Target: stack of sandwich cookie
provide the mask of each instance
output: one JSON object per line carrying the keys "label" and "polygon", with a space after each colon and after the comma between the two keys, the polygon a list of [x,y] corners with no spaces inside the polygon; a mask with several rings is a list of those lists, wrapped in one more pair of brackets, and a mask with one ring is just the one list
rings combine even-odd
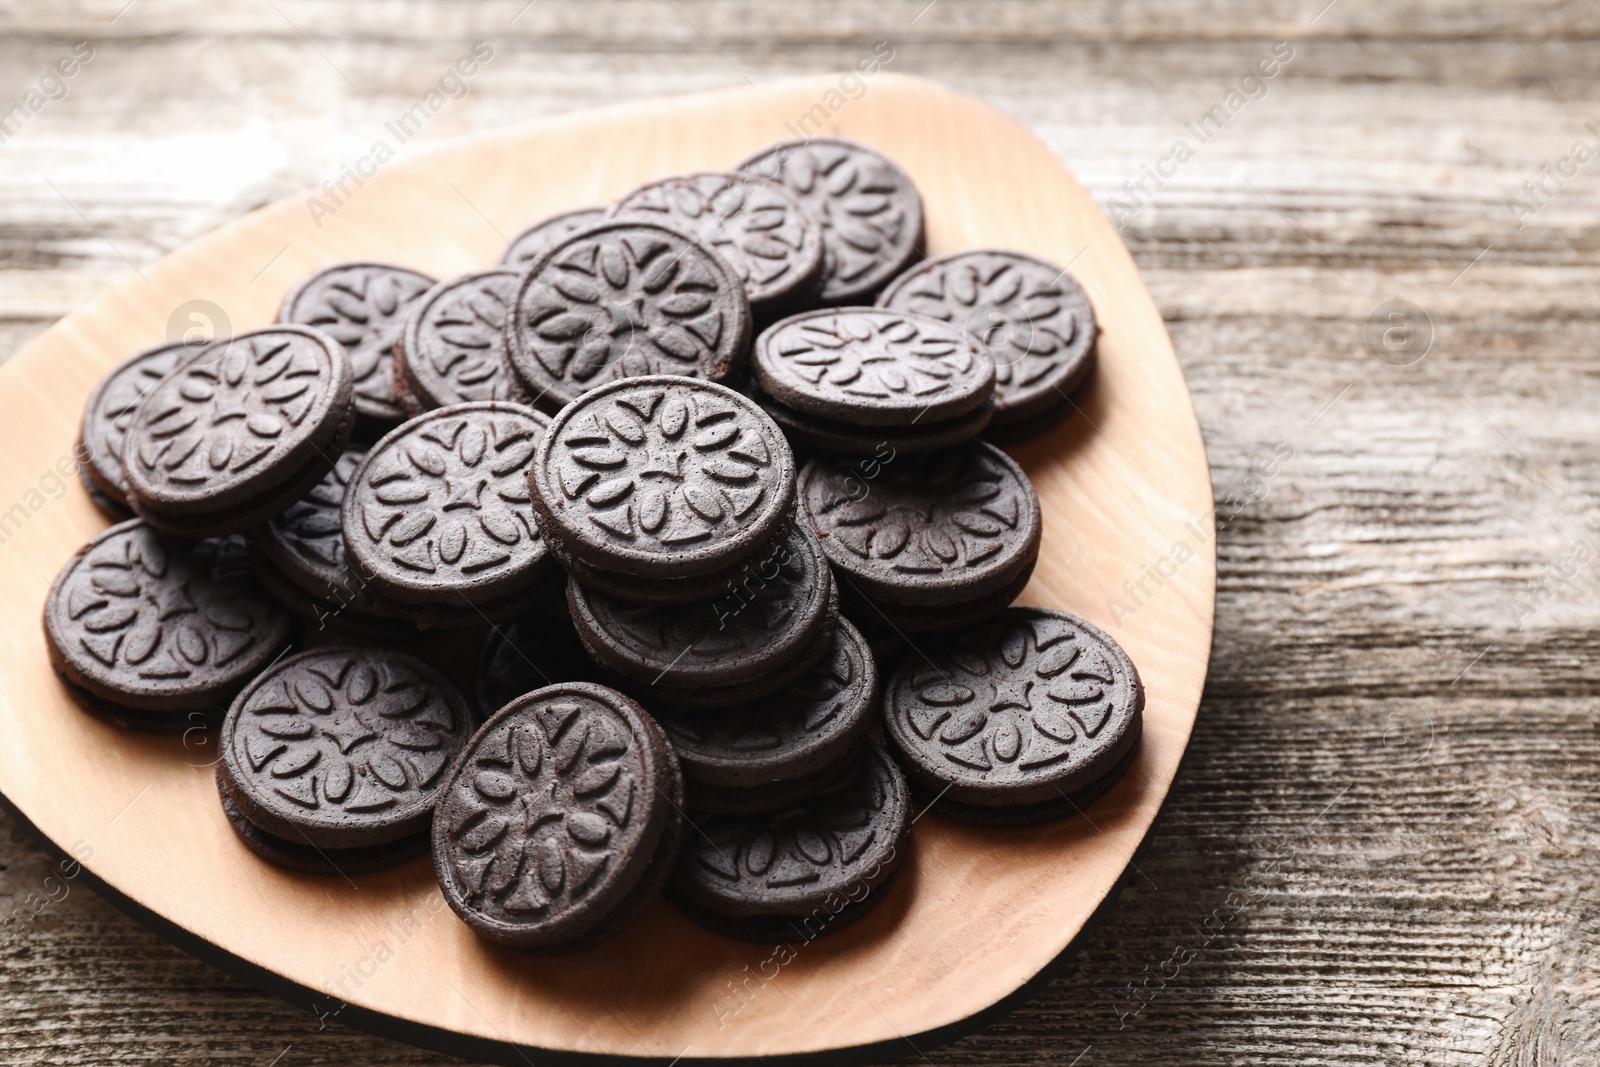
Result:
{"label": "stack of sandwich cookie", "polygon": [[909,851],[910,801],[903,773],[878,745],[869,743],[856,753],[841,780],[788,806],[768,812],[746,815],[695,815],[695,834],[688,838],[667,885],[668,898],[696,922],[723,935],[747,941],[798,944],[854,923],[882,900]]}
{"label": "stack of sandwich cookie", "polygon": [[786,318],[764,331],[756,341],[752,366],[756,399],[790,437],[817,450],[858,455],[925,452],[967,441],[983,430],[993,413],[994,361],[982,345],[960,327],[911,313],[871,308],[840,308],[809,311]]}
{"label": "stack of sandwich cookie", "polygon": [[529,407],[505,401],[482,401],[439,408],[406,422],[376,443],[353,472],[342,503],[342,529],[350,561],[372,588],[423,626],[458,626],[513,619],[527,609],[528,598],[559,578],[535,524],[524,473],[545,432],[546,418]]}
{"label": "stack of sandwich cookie", "polygon": [[408,416],[455,403],[490,400],[521,400],[521,395],[504,364],[504,325],[519,275],[515,270],[503,268],[470,273],[434,286],[413,304],[393,358],[396,398]]}
{"label": "stack of sandwich cookie", "polygon": [[149,731],[180,731],[219,719],[238,690],[285,649],[293,630],[289,614],[256,583],[247,566],[244,540],[236,536],[190,541],[165,536],[137,519],[105,530],[71,557],[55,579],[45,603],[43,621],[52,668],[80,706],[119,725]]}
{"label": "stack of sandwich cookie", "polygon": [[798,524],[791,524],[787,537],[773,548],[767,576],[757,585],[732,590],[714,600],[677,604],[638,604],[625,601],[569,580],[568,603],[579,638],[593,660],[609,672],[614,683],[654,707],[661,704],[707,708],[726,707],[757,700],[793,684],[828,652],[840,614],[830,566],[816,537]]}
{"label": "stack of sandwich cookie", "polygon": [[476,734],[448,773],[433,828],[433,863],[446,902],[479,936],[515,948],[547,954],[576,953],[609,937],[634,921],[655,896],[670,870],[683,836],[683,784],[674,750],[654,722],[633,700],[603,686],[568,682],[531,692],[502,708]]}
{"label": "stack of sandwich cookie", "polygon": [[257,677],[235,699],[223,724],[216,778],[225,814],[247,847],[269,861],[308,873],[350,874],[386,866],[427,850],[433,812],[446,771],[477,725],[464,696],[441,672],[410,655],[379,648],[322,648],[288,657]]}
{"label": "stack of sandwich cookie", "polygon": [[276,326],[250,331],[206,349],[204,357],[178,367],[148,391],[138,405],[124,433],[122,463],[131,509],[153,526],[181,536],[200,537],[247,531],[293,504],[321,480],[344,449],[353,428],[352,375],[349,359],[331,336],[300,326]]}
{"label": "stack of sandwich cookie", "polygon": [[1073,410],[1072,396],[1089,379],[1096,362],[1097,323],[1088,296],[1066,269],[1038,257],[1004,250],[970,250],[926,261],[902,273],[878,298],[878,306],[922,314],[961,327],[983,344],[996,363],[995,412],[986,435],[993,439],[1018,440],[1049,429]]}
{"label": "stack of sandwich cookie", "polygon": [[814,459],[800,473],[800,513],[818,534],[839,579],[845,611],[865,629],[911,634],[957,629],[1006,609],[1025,587],[1037,560],[1042,536],[1039,500],[1025,472],[1001,450],[978,440],[939,452],[900,457],[879,466],[874,479],[864,480],[855,465],[843,460]]}
{"label": "stack of sandwich cookie", "polygon": [[529,401],[553,416],[592,388],[613,380],[648,375],[681,375],[719,383],[743,373],[752,328],[750,306],[741,280],[726,260],[691,235],[648,220],[611,219],[563,238],[527,266],[519,280],[505,326],[505,352],[509,374]]}
{"label": "stack of sandwich cookie", "polygon": [[855,627],[841,618],[826,654],[796,681],[761,701],[717,710],[675,708],[657,701],[651,711],[672,741],[683,767],[691,813],[744,814],[767,811],[792,804],[832,783],[842,775],[878,713],[878,673],[872,653]]}
{"label": "stack of sandwich cookie", "polygon": [[406,413],[396,392],[393,356],[412,306],[437,283],[435,279],[409,268],[376,262],[345,262],[324,267],[305,278],[286,295],[279,310],[278,321],[316,327],[330,334],[346,350],[353,368],[355,408],[361,424],[361,439],[370,440],[403,419]]}
{"label": "stack of sandwich cookie", "polygon": [[127,483],[122,466],[122,447],[126,431],[143,396],[181,364],[200,358],[206,346],[176,341],[146,349],[120,362],[98,382],[86,401],[75,453],[79,477],[96,506],[114,523],[130,518]]}
{"label": "stack of sandwich cookie", "polygon": [[294,613],[306,620],[310,629],[375,640],[404,640],[416,637],[419,631],[404,609],[378,593],[348,563],[341,518],[342,499],[351,476],[367,454],[365,448],[354,446],[346,448],[328,474],[303,498],[256,530],[252,567],[262,585]]}
{"label": "stack of sandwich cookie", "polygon": [[774,543],[788,524],[794,508],[794,458],[784,436],[752,402],[729,388],[679,377],[658,376],[623,380],[592,390],[556,416],[528,471],[528,485],[546,543],[576,579],[640,602],[683,602],[718,596],[743,575],[744,565]]}
{"label": "stack of sandwich cookie", "polygon": [[1134,760],[1142,727],[1144,688],[1135,666],[1114,639],[1089,623],[1065,612],[1037,609],[1013,609],[984,624],[947,635],[906,653],[885,682],[885,734],[916,789],[948,816],[981,823],[1024,824],[1072,816],[1112,786]]}

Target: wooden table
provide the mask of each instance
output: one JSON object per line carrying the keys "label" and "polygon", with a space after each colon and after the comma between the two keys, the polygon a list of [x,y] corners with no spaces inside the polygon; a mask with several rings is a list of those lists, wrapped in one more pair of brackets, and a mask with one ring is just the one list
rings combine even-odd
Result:
{"label": "wooden table", "polygon": [[[490,41],[494,59],[416,135],[418,144],[595,104],[850,66],[888,40],[891,69],[933,77],[1005,108],[1048,140],[1116,218],[1169,322],[1208,440],[1219,511],[1220,593],[1211,681],[1184,773],[1122,899],[1046,993],[1004,1022],[925,1058],[933,1063],[1184,1064],[1286,1063],[1573,1064],[1600,1060],[1599,656],[1600,466],[1586,452],[1600,428],[1600,161],[1600,7],[1583,4],[1318,0],[1248,3],[922,0],[864,3],[519,0],[317,3],[300,0],[12,0],[0,7],[0,112],[87,38],[93,53],[0,143],[0,354],[8,355],[97,291],[224,220],[332,177],[423,96],[474,40]],[[0,1058],[9,1063],[423,1064],[444,1060],[297,1013],[170,948],[60,873],[8,822],[0,841]]]}

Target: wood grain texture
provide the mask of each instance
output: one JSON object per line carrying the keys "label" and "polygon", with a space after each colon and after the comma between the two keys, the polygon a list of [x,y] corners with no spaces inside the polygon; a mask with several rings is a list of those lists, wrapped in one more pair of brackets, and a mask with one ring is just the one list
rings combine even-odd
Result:
{"label": "wood grain texture", "polygon": [[[589,105],[852,66],[879,39],[896,48],[890,69],[937,78],[1002,107],[1043,137],[1103,203],[1184,135],[1256,59],[1287,39],[1296,57],[1121,230],[1165,314],[1204,428],[1219,506],[1286,440],[1295,453],[1219,534],[1219,614],[1208,696],[1177,788],[1133,884],[1059,980],[1015,1016],[928,1058],[933,1063],[1143,1065],[1444,1063],[1450,1067],[1581,1063],[1600,1059],[1596,696],[1600,577],[1591,563],[1563,579],[1559,560],[1594,533],[1593,412],[1600,403],[1600,164],[1589,164],[1520,229],[1505,202],[1600,122],[1600,13],[1590,3],[939,1],[911,22],[925,3],[137,3],[113,23],[123,0],[0,6],[0,105],[14,101],[53,59],[87,36],[98,48],[68,97],[38,114],[0,153],[0,348],[13,350],[132,270],[250,208],[316,183],[364,150],[475,39],[493,39],[498,51],[470,96],[450,103],[423,136],[441,138]],[[66,886],[67,897],[5,930],[0,1045],[18,1063],[424,1064],[445,1060],[320,1022],[220,978],[68,882],[47,882],[48,865],[14,830],[0,840],[0,889],[23,916]],[[1390,367],[1364,341],[1366,318],[1380,302],[1403,296],[1428,309],[1436,334],[1422,362]]]}

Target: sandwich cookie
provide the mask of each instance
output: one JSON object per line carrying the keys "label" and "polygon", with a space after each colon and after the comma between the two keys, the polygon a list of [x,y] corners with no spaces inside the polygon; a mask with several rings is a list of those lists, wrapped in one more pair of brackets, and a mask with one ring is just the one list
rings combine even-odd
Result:
{"label": "sandwich cookie", "polygon": [[435,870],[446,902],[475,933],[493,942],[536,953],[561,955],[580,951],[611,937],[635,920],[654,897],[671,868],[683,835],[683,784],[676,757],[661,730],[636,703],[616,691],[588,683],[563,683],[531,692],[504,707],[481,728],[448,773],[432,837]]}
{"label": "sandwich cookie", "polygon": [[962,820],[1006,824],[1032,823],[1073,815],[1114,784],[1134,759],[1142,725],[1145,691],[1135,666],[1114,638],[1079,618],[1059,610],[1010,609],[988,623],[956,632],[905,654],[885,682],[885,735],[918,791],[936,800],[936,810]]}

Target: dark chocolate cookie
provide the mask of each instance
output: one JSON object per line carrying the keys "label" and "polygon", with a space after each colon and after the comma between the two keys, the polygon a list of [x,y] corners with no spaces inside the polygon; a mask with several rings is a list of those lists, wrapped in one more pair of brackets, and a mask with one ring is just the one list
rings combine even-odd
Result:
{"label": "dark chocolate cookie", "polygon": [[878,298],[879,306],[923,314],[963,328],[987,347],[997,367],[995,428],[1028,422],[1065,405],[1067,399],[1087,378],[1094,368],[1097,324],[1086,292],[1064,268],[1033,256],[1003,250],[974,250],[940,257],[915,266],[893,282]]}
{"label": "dark chocolate cookie", "polygon": [[602,570],[573,557],[556,542],[548,542],[554,555],[570,577],[586,587],[626,602],[638,604],[682,604],[716,599],[734,589],[756,582],[763,570],[771,571],[773,551],[782,544],[792,520],[792,511],[789,518],[780,528],[779,533],[766,545],[732,566],[703,575],[675,578],[646,578]]}
{"label": "dark chocolate cookie", "polygon": [[836,589],[822,625],[818,626],[814,636],[787,662],[771,665],[764,673],[745,681],[721,685],[695,684],[674,687],[664,683],[651,685],[613,674],[613,683],[626,691],[633,691],[653,708],[669,706],[682,709],[713,710],[755,703],[795,685],[831,648],[833,632],[840,618]]}
{"label": "dark chocolate cookie", "polygon": [[834,632],[828,653],[796,682],[763,702],[715,711],[677,710],[659,704],[651,710],[675,747],[684,770],[691,808],[710,812],[769,810],[805,794],[816,777],[826,775],[860,742],[878,707],[878,677],[874,658],[861,634],[847,621],[841,620]]}
{"label": "dark chocolate cookie", "polygon": [[687,578],[733,567],[775,537],[793,504],[794,457],[781,432],[751,400],[723,386],[677,377],[659,376],[615,382],[590,392],[556,416],[527,476],[542,528],[563,553],[600,569],[648,578]]}
{"label": "dark chocolate cookie", "polygon": [[792,444],[799,448],[845,456],[867,457],[922,453],[954,447],[971,440],[987,429],[996,410],[992,397],[981,406],[963,415],[941,421],[905,427],[869,426],[806,415],[777,403],[755,388],[749,394],[783,431]]}
{"label": "dark chocolate cookie", "polygon": [[1113,638],[1081,619],[1061,611],[1023,608],[1008,610],[995,619],[907,652],[885,684],[886,736],[917,783],[933,794],[944,793],[937,809],[960,817],[968,807],[1005,815],[1012,823],[1054,817],[1071,810],[1065,802],[1126,764],[1140,733],[1145,691],[1133,663]]}
{"label": "dark chocolate cookie", "polygon": [[473,695],[480,715],[485,719],[513,700],[527,693],[558,683],[576,681],[600,681],[593,665],[573,629],[563,601],[559,606],[561,618],[531,613],[511,623],[492,627],[480,651],[475,674]]}
{"label": "dark chocolate cookie", "polygon": [[823,268],[822,231],[794,194],[781,185],[746,172],[698,172],[667,177],[640,186],[617,201],[607,212],[608,217],[631,218],[659,222],[694,235],[729,262],[742,281],[752,309],[783,304],[813,290]]}
{"label": "dark chocolate cookie", "polygon": [[309,874],[348,876],[387,868],[427,852],[430,838],[425,831],[384,844],[359,848],[325,849],[301,841],[293,841],[271,835],[248,820],[239,806],[235,793],[219,762],[216,780],[223,814],[244,845],[262,859],[279,866]]}
{"label": "dark chocolate cookie", "polygon": [[974,339],[957,326],[911,313],[871,308],[832,308],[805,312],[780,321],[762,333],[754,346],[753,375],[762,392],[785,406],[808,415],[866,426],[919,426],[960,417],[982,406],[994,391],[995,363]]}
{"label": "dark chocolate cookie", "polygon": [[741,282],[727,261],[687,234],[649,222],[618,219],[570,235],[528,266],[519,284],[506,325],[506,360],[523,393],[552,415],[590,389],[618,378],[670,374],[720,382],[742,369],[750,341],[752,316]]}
{"label": "dark chocolate cookie", "polygon": [[840,590],[841,610],[858,623],[870,642],[877,644],[881,637],[893,636],[904,639],[914,635],[946,633],[963,629],[991,618],[1008,608],[1024,591],[1032,575],[1036,561],[1031,561],[1005,586],[977,597],[954,601],[931,610],[927,606],[907,605],[866,596],[848,575],[836,575]]}
{"label": "dark chocolate cookie", "polygon": [[345,262],[324,267],[302,280],[286,296],[278,313],[278,321],[316,327],[332,335],[347,350],[354,373],[354,400],[357,414],[378,424],[396,422],[405,415],[395,394],[392,359],[410,309],[437,281],[433,278],[408,268],[377,262]]}
{"label": "dark chocolate cookie", "polygon": [[97,490],[113,503],[125,508],[127,503],[127,484],[122,467],[122,449],[124,436],[140,402],[156,384],[183,363],[199,358],[207,346],[170,342],[146,349],[126,359],[110,370],[91,391],[85,406],[80,432],[80,448],[77,454],[78,468],[91,492]]}
{"label": "dark chocolate cookie", "polygon": [[835,785],[782,809],[754,815],[693,815],[696,834],[689,837],[668,882],[668,895],[691,919],[725,936],[757,942],[798,944],[841,929],[878,904],[904,861],[910,845],[910,797],[900,768],[875,744],[868,743],[855,758],[855,767]]}
{"label": "dark chocolate cookie", "polygon": [[863,479],[855,465],[835,460],[812,460],[800,474],[801,512],[821,537],[829,559],[862,595],[903,605],[937,606],[971,600],[1004,589],[1036,561],[1042,534],[1038,496],[1022,469],[1000,450],[981,441],[922,455],[901,456],[881,465],[875,478]]}
{"label": "dark chocolate cookie", "polygon": [[448,773],[433,830],[433,856],[440,887],[449,906],[479,935],[510,947],[546,953],[574,952],[622,929],[649,903],[669,870],[682,836],[682,780],[675,755],[661,731],[636,703],[614,690],[586,683],[566,683],[534,691],[504,707],[480,729]]}
{"label": "dark chocolate cookie", "polygon": [[847,304],[868,298],[919,256],[923,238],[923,210],[920,196],[909,177],[896,164],[867,146],[840,138],[820,137],[776,144],[745,161],[737,168],[779,182],[799,196],[806,210],[822,225],[825,261],[818,301],[831,305]]}
{"label": "dark chocolate cookie", "polygon": [[400,613],[380,615],[357,612],[350,604],[336,599],[314,596],[284,575],[280,569],[264,556],[258,546],[250,555],[251,570],[257,580],[270,595],[301,620],[301,638],[327,634],[383,643],[414,640],[422,635],[422,628],[413,620]]}
{"label": "dark chocolate cookie", "polygon": [[44,607],[44,625],[52,667],[72,688],[114,704],[159,713],[206,711],[225,705],[241,687],[285,648],[292,627],[288,613],[256,584],[246,564],[247,546],[241,537],[185,542],[166,537],[137,519],[114,526],[94,538],[70,559],[54,581]]}
{"label": "dark chocolate cookie", "polygon": [[535,524],[524,473],[548,421],[529,407],[504,401],[483,401],[435,409],[403,424],[376,443],[353,473],[342,503],[342,527],[350,564],[379,592],[400,602],[456,607],[502,601],[530,587],[553,566]]}
{"label": "dark chocolate cookie", "polygon": [[380,595],[349,565],[341,522],[341,506],[348,482],[366,455],[366,449],[348,446],[324,478],[306,495],[257,530],[256,540],[259,550],[278,572],[310,597],[335,606],[343,613],[379,618],[398,618],[396,607]]}
{"label": "dark chocolate cookie", "polygon": [[410,655],[376,647],[327,647],[289,656],[255,678],[233,701],[221,730],[219,775],[243,816],[263,833],[291,843],[336,850],[384,846],[427,830],[446,770],[469,737],[476,723],[460,690],[441,671]]}
{"label": "dark chocolate cookie", "polygon": [[105,519],[114,524],[134,517],[132,510],[125,505],[104,492],[100,487],[89,478],[80,459],[78,467],[78,478],[91,502]]}
{"label": "dark chocolate cookie", "polygon": [[349,360],[333,339],[319,331],[297,326],[275,326],[240,334],[161,380],[139,403],[124,435],[123,464],[133,510],[160,526],[193,536],[242,529],[269,516],[274,505],[285,506],[315,484],[333,464],[350,433],[352,379]]}
{"label": "dark chocolate cookie", "polygon": [[507,374],[504,361],[504,324],[519,274],[512,269],[496,269],[471,273],[437,285],[415,303],[407,320],[394,360],[400,403],[410,415],[451,404],[487,400],[520,400],[520,394]]}
{"label": "dark chocolate cookie", "polygon": [[503,253],[500,261],[502,265],[520,270],[572,233],[601,222],[605,215],[605,208],[588,208],[561,213],[528,227],[512,240]]}
{"label": "dark chocolate cookie", "polygon": [[730,686],[760,678],[794,660],[837,616],[837,601],[830,568],[816,537],[797,523],[774,557],[774,577],[754,587],[735,589],[714,601],[675,605],[634,605],[569,582],[568,600],[577,633],[596,662],[629,678],[664,687]]}

